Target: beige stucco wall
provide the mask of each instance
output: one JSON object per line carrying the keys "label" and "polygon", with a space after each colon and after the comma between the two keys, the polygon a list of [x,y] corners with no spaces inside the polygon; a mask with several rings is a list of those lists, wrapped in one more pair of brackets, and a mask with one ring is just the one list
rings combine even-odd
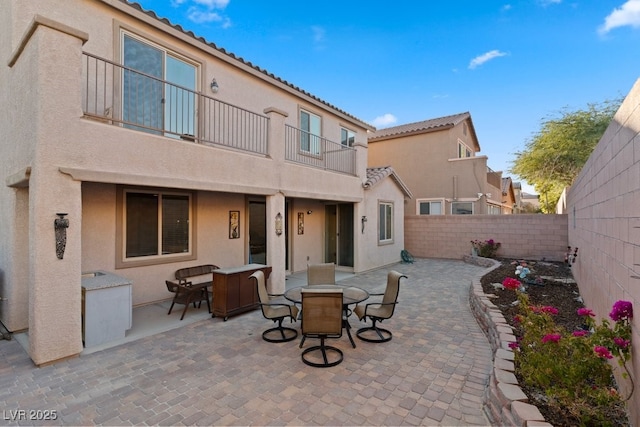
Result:
{"label": "beige stucco wall", "polygon": [[450,213],[450,202],[454,200],[474,202],[475,213],[486,213],[485,199],[478,200],[477,193],[492,193],[491,199],[499,204],[501,200],[501,193],[490,189],[487,183],[487,156],[476,156],[468,158],[457,158],[458,137],[472,149],[475,143],[471,139],[470,135],[464,136],[461,124],[451,129],[378,141],[370,142],[368,149],[368,163],[370,167],[392,166],[412,193],[414,197],[407,203],[406,216],[417,213],[417,199],[443,199],[445,212]]}
{"label": "beige stucco wall", "polygon": [[[619,299],[633,302],[635,314],[632,326],[632,360],[629,365],[637,388],[628,405],[631,412],[632,425],[640,424],[640,394],[637,387],[640,382],[640,197],[640,79],[630,91],[604,134],[567,194],[567,210],[569,217],[569,245],[579,248],[579,256],[574,268],[574,273],[586,305],[596,313],[598,318],[607,318],[613,304]],[[625,396],[629,391],[629,381],[618,377],[618,384]]]}
{"label": "beige stucco wall", "polygon": [[[272,222],[277,212],[285,213],[285,200],[290,203],[290,271],[302,271],[309,262],[321,262],[324,251],[324,203],[352,203],[357,222],[365,210],[363,205],[368,125],[211,47],[118,1],[22,0],[2,0],[1,55],[6,67],[0,67],[0,105],[11,106],[0,118],[0,170],[5,183],[0,189],[0,211],[6,219],[0,229],[0,296],[9,299],[0,304],[0,318],[11,331],[29,329],[30,355],[37,365],[79,353],[82,349],[80,317],[69,313],[80,313],[80,272],[101,269],[121,275],[133,281],[133,304],[143,304],[168,297],[164,283],[180,267],[210,262],[223,267],[241,265],[247,261],[246,227],[242,239],[228,240],[228,210],[239,210],[245,228],[248,197],[264,197],[267,211],[268,263],[272,264],[272,290],[284,290],[285,270],[285,236],[276,236]],[[206,88],[214,75],[220,86],[217,98],[269,117],[269,154],[259,155],[228,149],[211,147],[134,131],[82,117],[82,51],[119,62],[119,30],[124,28],[175,51],[200,64],[200,86]],[[197,192],[197,260],[140,267],[118,268],[116,247],[117,185],[191,190]],[[341,125],[356,132],[357,176],[333,173],[284,161],[284,124],[297,126],[300,107],[321,115],[323,136],[339,142]],[[57,212],[68,212],[67,248],[63,259],[56,259],[53,223]],[[314,210],[314,214],[306,216],[305,235],[297,236],[296,211]],[[356,257],[379,249],[355,242]],[[387,254],[368,257],[386,262]],[[389,197],[403,197],[397,187]],[[357,260],[353,271],[363,268]]]}
{"label": "beige stucco wall", "polygon": [[568,242],[567,215],[556,215],[524,214],[522,215],[473,215],[405,216],[405,244],[412,256],[431,258],[449,258],[458,259],[471,253],[471,240],[493,240],[502,243],[497,256],[535,260],[544,259],[563,262]]}

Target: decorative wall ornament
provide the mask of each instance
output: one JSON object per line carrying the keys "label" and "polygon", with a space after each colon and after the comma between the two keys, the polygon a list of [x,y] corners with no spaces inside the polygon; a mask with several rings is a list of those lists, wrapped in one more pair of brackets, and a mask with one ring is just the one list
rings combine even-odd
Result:
{"label": "decorative wall ornament", "polygon": [[277,236],[281,235],[283,231],[283,227],[282,214],[279,212],[278,212],[275,218],[275,232]]}
{"label": "decorative wall ornament", "polygon": [[239,218],[240,211],[229,211],[229,239],[236,239],[240,237]]}
{"label": "decorative wall ornament", "polygon": [[69,214],[67,213],[55,213],[60,218],[54,219],[54,225],[56,245],[56,254],[58,259],[63,259],[64,254],[66,246],[66,230],[69,226],[69,220],[64,217]]}
{"label": "decorative wall ornament", "polygon": [[298,212],[298,235],[303,235],[304,233],[304,212]]}

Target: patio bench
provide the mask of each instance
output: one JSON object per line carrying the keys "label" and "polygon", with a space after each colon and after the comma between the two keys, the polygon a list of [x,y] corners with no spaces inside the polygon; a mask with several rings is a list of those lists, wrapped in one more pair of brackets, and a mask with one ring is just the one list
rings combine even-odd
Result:
{"label": "patio bench", "polygon": [[[185,306],[180,320],[182,320],[191,302],[196,309],[196,303],[199,303],[197,307],[201,307],[202,301],[206,301],[209,313],[211,313],[211,308],[208,288],[212,286],[213,282],[213,271],[220,268],[212,264],[201,265],[179,269],[175,272],[175,281],[165,280],[168,291],[175,294],[170,308],[168,314],[170,315],[175,304],[184,304]],[[194,283],[194,279],[206,275],[211,275],[209,280],[204,280]]]}

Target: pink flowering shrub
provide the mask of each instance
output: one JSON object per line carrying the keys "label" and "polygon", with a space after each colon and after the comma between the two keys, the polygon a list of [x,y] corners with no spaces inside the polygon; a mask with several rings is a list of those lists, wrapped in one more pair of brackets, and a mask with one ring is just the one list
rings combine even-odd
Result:
{"label": "pink flowering shrub", "polygon": [[[516,279],[505,279],[503,285],[518,292],[519,310],[516,332],[519,341],[509,346],[515,353],[515,360],[519,377],[525,384],[545,392],[550,404],[566,409],[586,425],[607,425],[611,423],[602,407],[619,404],[624,400],[615,390],[610,388],[612,373],[612,366],[609,362],[615,359],[625,371],[623,377],[631,380],[625,363],[630,359],[631,343],[631,328],[630,323],[633,316],[632,304],[627,301],[617,301],[609,315],[614,324],[604,319],[597,325],[594,319],[595,314],[591,309],[581,308],[576,313],[584,318],[585,330],[567,331],[555,323],[553,317],[558,315],[558,309],[550,306],[531,306],[525,293],[519,292],[512,280],[519,283]],[[633,382],[631,382],[631,393],[633,393]]]}

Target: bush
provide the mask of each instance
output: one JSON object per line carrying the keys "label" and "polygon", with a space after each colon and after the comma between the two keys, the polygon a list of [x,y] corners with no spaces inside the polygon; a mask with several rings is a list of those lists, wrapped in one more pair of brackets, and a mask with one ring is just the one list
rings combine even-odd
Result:
{"label": "bush", "polygon": [[604,319],[598,324],[594,321],[595,314],[589,309],[583,307],[576,313],[584,318],[584,329],[569,332],[554,323],[553,317],[558,314],[558,310],[550,306],[531,306],[521,284],[517,279],[507,278],[503,283],[504,287],[518,292],[519,309],[520,313],[515,319],[519,326],[519,338],[517,343],[512,343],[519,372],[526,385],[546,391],[549,404],[565,409],[578,419],[584,425],[607,425],[612,423],[600,408],[610,405],[614,405],[626,400],[620,396],[615,388],[611,388],[612,368],[608,361],[616,357],[620,366],[625,369],[624,378],[629,378],[626,362],[630,359],[631,342],[631,330],[630,321],[633,316],[631,303],[627,301],[619,301],[615,303],[609,316],[614,322],[613,328],[608,320]]}
{"label": "bush", "polygon": [[478,256],[488,258],[495,258],[497,252],[501,245],[502,244],[491,239],[485,241],[473,240],[471,241],[472,247],[476,249]]}

